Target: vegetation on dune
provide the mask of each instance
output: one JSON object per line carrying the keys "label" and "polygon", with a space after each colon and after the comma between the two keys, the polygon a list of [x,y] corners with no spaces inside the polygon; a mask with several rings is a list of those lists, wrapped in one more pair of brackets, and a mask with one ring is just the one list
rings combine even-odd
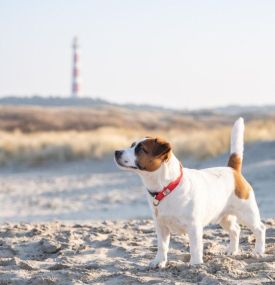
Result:
{"label": "vegetation on dune", "polygon": [[[84,109],[49,108],[29,107],[1,107],[0,124],[0,165],[19,163],[38,164],[48,161],[65,161],[83,158],[92,159],[99,159],[107,155],[111,155],[115,150],[129,146],[133,141],[147,135],[164,137],[172,144],[174,152],[179,156],[193,156],[199,159],[203,159],[223,153],[229,149],[230,131],[234,118],[227,116],[220,116],[209,114],[203,116],[168,112],[160,112],[132,111],[120,108]],[[247,121],[245,137],[247,142],[262,140],[275,140],[275,117],[270,116],[263,118],[251,118]]]}
{"label": "vegetation on dune", "polygon": [[[148,134],[146,130],[137,130],[121,128],[113,128],[103,127],[93,131],[55,131],[28,133],[23,133],[20,131],[9,132],[5,131],[0,131],[0,164],[5,164],[21,162],[32,164],[38,164],[50,160],[64,161],[73,160],[81,158],[92,158],[99,159],[107,155],[112,154],[114,150],[129,146],[136,139]],[[197,158],[202,159],[223,153],[229,149],[230,131],[230,127],[220,127],[218,128],[209,130],[191,130],[187,132],[181,132],[178,130],[172,130],[168,132],[159,131],[161,132],[152,131],[149,135],[156,136],[162,136],[172,143],[174,151],[178,156],[194,156]],[[275,139],[275,126],[268,128],[268,124],[261,125],[260,122],[253,122],[248,124],[246,134],[246,141],[268,140]]]}
{"label": "vegetation on dune", "polygon": [[11,131],[19,130],[26,133],[45,131],[88,131],[95,130],[102,127],[108,127],[145,130],[150,131],[155,130],[162,131],[168,131],[172,128],[173,129],[187,130],[196,129],[204,127],[210,128],[213,126],[227,125],[232,119],[227,116],[223,117],[221,116],[205,114],[192,114],[175,111],[161,111],[157,110],[151,111],[145,110],[143,111],[126,108],[112,106],[88,108],[58,107],[45,107],[23,106],[0,106],[0,130]]}

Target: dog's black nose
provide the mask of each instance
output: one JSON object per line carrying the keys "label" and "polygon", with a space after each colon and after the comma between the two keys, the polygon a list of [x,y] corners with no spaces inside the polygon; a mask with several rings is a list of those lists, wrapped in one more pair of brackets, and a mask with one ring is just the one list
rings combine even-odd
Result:
{"label": "dog's black nose", "polygon": [[122,151],[117,150],[116,152],[115,150],[115,155],[116,159],[119,159],[122,155]]}

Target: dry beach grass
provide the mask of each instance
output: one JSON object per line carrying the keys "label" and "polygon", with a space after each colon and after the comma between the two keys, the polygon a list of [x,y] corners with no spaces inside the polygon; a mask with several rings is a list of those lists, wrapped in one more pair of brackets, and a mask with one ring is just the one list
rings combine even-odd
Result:
{"label": "dry beach grass", "polygon": [[[12,107],[2,106],[0,120],[0,164],[19,163],[37,164],[50,160],[65,161],[83,158],[94,158],[98,159],[112,153],[116,149],[128,146],[133,141],[146,135],[164,137],[172,143],[175,153],[180,156],[193,156],[202,159],[220,154],[228,150],[231,124],[235,117],[210,114],[204,116],[170,111],[138,111],[115,107],[95,108],[51,108],[29,107]],[[275,140],[275,115],[265,117],[249,117],[246,124],[246,141],[251,142],[261,140]]]}

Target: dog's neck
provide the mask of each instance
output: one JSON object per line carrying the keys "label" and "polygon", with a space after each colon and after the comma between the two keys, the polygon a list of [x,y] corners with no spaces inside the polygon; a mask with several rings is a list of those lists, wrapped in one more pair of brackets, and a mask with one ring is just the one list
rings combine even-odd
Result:
{"label": "dog's neck", "polygon": [[147,172],[143,171],[139,173],[140,176],[146,188],[151,192],[158,192],[161,190],[171,182],[175,180],[180,175],[180,171],[179,162],[178,160],[173,153],[172,154],[168,161],[163,162],[159,168],[155,171],[151,172]]}

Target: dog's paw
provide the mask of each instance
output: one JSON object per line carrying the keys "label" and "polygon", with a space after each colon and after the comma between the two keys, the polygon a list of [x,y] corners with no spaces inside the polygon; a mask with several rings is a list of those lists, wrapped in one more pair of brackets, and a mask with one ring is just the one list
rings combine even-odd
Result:
{"label": "dog's paw", "polygon": [[191,256],[190,263],[192,266],[203,264],[203,259],[201,258],[192,258]]}
{"label": "dog's paw", "polygon": [[228,251],[230,250],[226,251],[226,255],[229,256],[234,256],[238,255],[238,251]]}
{"label": "dog's paw", "polygon": [[265,250],[262,248],[257,249],[255,248],[252,253],[254,255],[252,256],[259,257],[263,257],[265,253]]}
{"label": "dog's paw", "polygon": [[149,264],[149,268],[165,268],[167,261],[168,260],[160,260],[160,259],[156,257],[157,258],[155,258],[152,260],[151,261]]}
{"label": "dog's paw", "polygon": [[239,251],[237,250],[239,249],[233,249],[230,247],[229,246],[226,250],[226,255],[228,256],[232,256],[237,255]]}

